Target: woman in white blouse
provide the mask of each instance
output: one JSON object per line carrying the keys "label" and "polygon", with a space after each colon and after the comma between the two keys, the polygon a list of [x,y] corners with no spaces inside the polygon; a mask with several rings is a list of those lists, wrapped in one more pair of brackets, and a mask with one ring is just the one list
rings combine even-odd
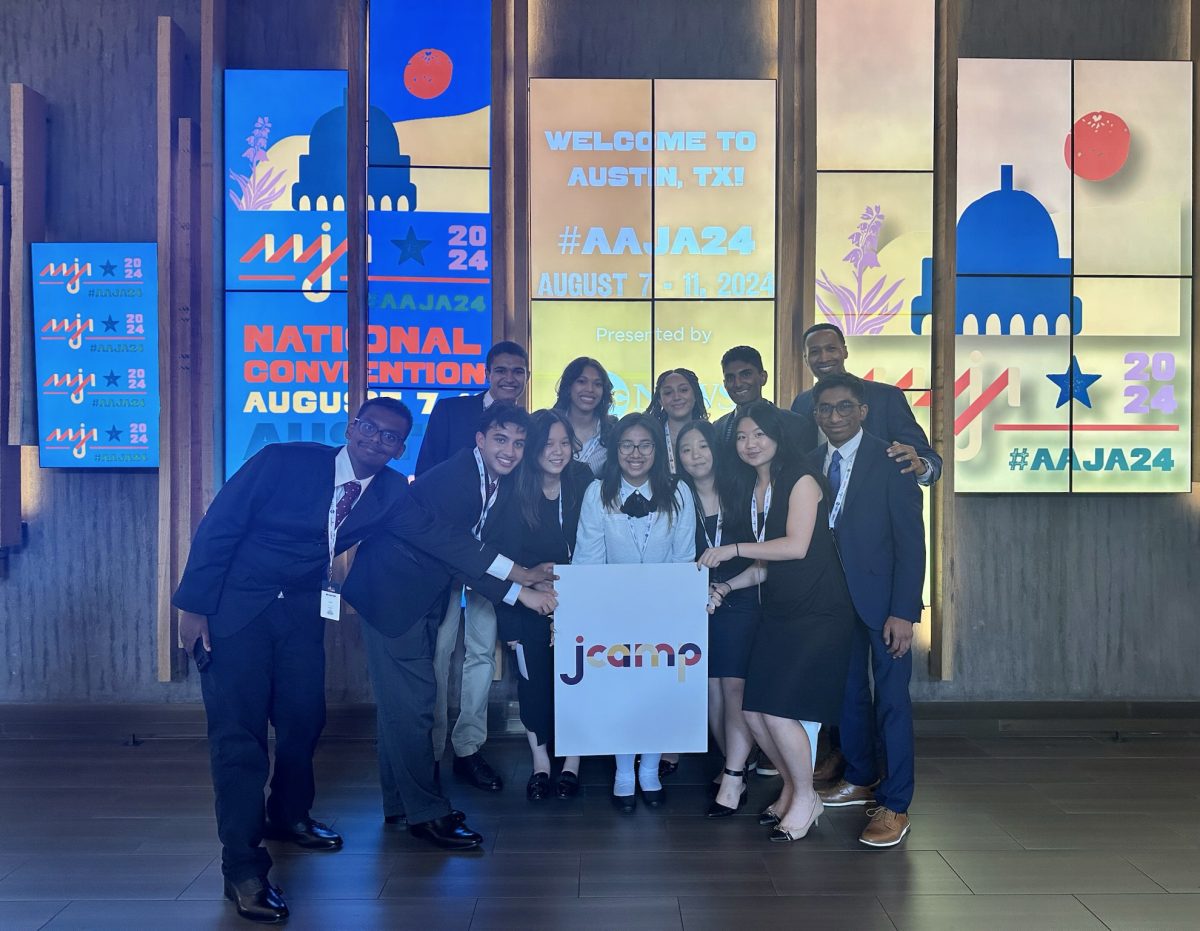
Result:
{"label": "woman in white blouse", "polygon": [[[613,428],[609,442],[614,455],[607,462],[601,480],[592,483],[584,495],[572,564],[682,563],[694,560],[696,524],[695,507],[688,486],[676,482],[668,472],[664,432],[658,423],[645,414],[627,414]],[[654,808],[664,801],[659,772],[660,752],[643,752],[635,779],[634,754],[617,754],[612,803],[627,814],[636,809],[636,789],[640,786],[644,802]]]}
{"label": "woman in white blouse", "polygon": [[594,358],[579,357],[567,364],[559,381],[554,408],[567,416],[578,442],[573,458],[588,465],[596,478],[600,478],[610,450],[606,445],[606,435],[616,420],[610,413],[613,401],[613,385],[603,365]]}

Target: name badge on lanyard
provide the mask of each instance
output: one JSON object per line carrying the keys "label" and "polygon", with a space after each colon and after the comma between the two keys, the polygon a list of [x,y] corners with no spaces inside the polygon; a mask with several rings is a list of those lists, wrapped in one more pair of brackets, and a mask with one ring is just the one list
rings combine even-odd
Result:
{"label": "name badge on lanyard", "polygon": [[756,541],[762,543],[765,539],[767,519],[771,505],[773,486],[768,484],[764,495],[762,528],[760,529],[758,521],[757,502],[754,494],[752,493],[750,505],[752,530]]}
{"label": "name badge on lanyard", "polygon": [[320,603],[320,616],[324,619],[335,621],[340,621],[341,601],[340,586],[332,580],[334,559],[336,550],[336,538],[338,527],[336,517],[337,499],[330,506],[328,518],[327,532],[329,557],[325,583],[322,588]]}

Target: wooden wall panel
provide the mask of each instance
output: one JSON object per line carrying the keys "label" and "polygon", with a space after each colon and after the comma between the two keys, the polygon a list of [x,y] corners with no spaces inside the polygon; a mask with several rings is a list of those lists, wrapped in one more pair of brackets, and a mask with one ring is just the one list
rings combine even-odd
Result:
{"label": "wooden wall panel", "polygon": [[20,492],[21,483],[21,461],[20,446],[9,443],[8,432],[10,379],[16,375],[10,361],[10,296],[8,288],[9,252],[9,208],[10,194],[8,188],[0,184],[0,547],[17,546],[21,538]]}

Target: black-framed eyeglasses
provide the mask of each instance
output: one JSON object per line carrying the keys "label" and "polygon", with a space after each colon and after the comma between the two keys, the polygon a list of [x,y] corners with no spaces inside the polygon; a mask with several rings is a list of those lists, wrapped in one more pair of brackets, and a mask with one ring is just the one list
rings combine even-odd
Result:
{"label": "black-framed eyeglasses", "polygon": [[861,407],[860,402],[853,400],[843,400],[834,405],[828,404],[818,404],[815,409],[817,416],[823,418],[828,418],[835,412],[842,417],[847,417],[852,416],[857,409]]}
{"label": "black-framed eyeglasses", "polygon": [[618,444],[618,449],[621,454],[627,456],[632,455],[635,451],[646,457],[655,451],[655,443],[651,440],[646,440],[636,444],[631,441],[623,441]]}
{"label": "black-framed eyeglasses", "polygon": [[353,422],[364,437],[371,438],[378,435],[380,442],[387,447],[396,447],[404,442],[405,437],[393,431],[380,429],[378,425],[369,420],[357,417]]}

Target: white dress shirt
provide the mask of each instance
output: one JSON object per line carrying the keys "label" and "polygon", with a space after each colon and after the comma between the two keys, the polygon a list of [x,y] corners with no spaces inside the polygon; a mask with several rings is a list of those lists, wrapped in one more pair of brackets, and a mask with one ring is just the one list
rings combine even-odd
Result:
{"label": "white dress shirt", "polygon": [[835,447],[830,442],[824,461],[823,474],[828,477],[834,451],[841,453],[839,488],[831,489],[834,497],[829,506],[829,525],[831,529],[840,513],[839,500],[844,501],[845,490],[848,486],[856,454],[861,442],[863,431],[860,426],[860,430],[840,447]]}

